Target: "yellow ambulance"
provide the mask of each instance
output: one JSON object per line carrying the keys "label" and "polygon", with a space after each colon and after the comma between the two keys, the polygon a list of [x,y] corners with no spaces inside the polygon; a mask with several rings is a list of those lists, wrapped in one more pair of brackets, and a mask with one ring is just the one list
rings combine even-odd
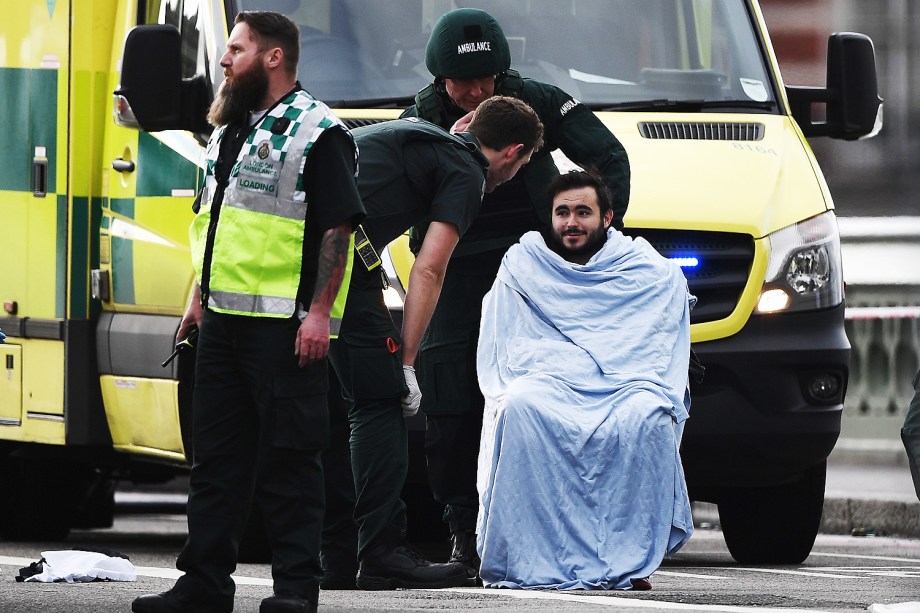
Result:
{"label": "yellow ambulance", "polygon": [[[741,562],[797,563],[809,554],[821,520],[826,460],[838,437],[849,366],[839,239],[831,195],[806,138],[822,136],[850,140],[872,137],[882,125],[872,42],[858,33],[833,34],[828,41],[827,84],[813,89],[784,84],[757,0],[401,0],[20,0],[5,9],[0,41],[0,113],[5,139],[0,151],[0,208],[6,256],[0,259],[0,328],[8,337],[0,349],[4,370],[0,379],[0,537],[60,537],[73,527],[111,522],[113,481],[166,479],[187,467],[190,354],[163,367],[193,284],[187,237],[209,129],[203,115],[223,76],[219,61],[236,11],[263,9],[286,12],[302,27],[300,81],[353,127],[396,117],[431,80],[423,60],[430,29],[441,13],[460,6],[484,8],[499,20],[511,44],[513,67],[524,76],[557,85],[594,110],[628,150],[632,172],[631,198],[625,221],[629,234],[644,236],[665,255],[679,261],[699,302],[691,317],[694,348],[707,370],[702,381],[692,381],[693,403],[681,450],[692,498],[717,503],[729,551]],[[393,282],[392,307],[397,314],[411,256],[399,240],[385,254]]]}

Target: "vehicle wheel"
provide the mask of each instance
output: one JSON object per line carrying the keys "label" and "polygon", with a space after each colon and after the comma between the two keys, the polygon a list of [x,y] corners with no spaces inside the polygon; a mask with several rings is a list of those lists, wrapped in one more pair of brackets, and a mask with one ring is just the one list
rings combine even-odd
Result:
{"label": "vehicle wheel", "polygon": [[34,459],[4,458],[0,460],[0,481],[4,497],[4,504],[0,506],[0,538],[7,541],[54,541],[63,540],[69,534],[77,500],[75,489],[66,465]]}
{"label": "vehicle wheel", "polygon": [[84,486],[79,489],[83,490],[71,521],[71,528],[78,529],[108,528],[113,527],[115,507],[115,480],[104,474],[99,474],[89,469],[83,477]]}
{"label": "vehicle wheel", "polygon": [[734,488],[721,496],[718,505],[721,526],[728,549],[735,560],[745,564],[799,564],[808,557],[820,526],[823,507],[826,472],[826,461],[806,471],[800,480],[792,483],[762,488]]}

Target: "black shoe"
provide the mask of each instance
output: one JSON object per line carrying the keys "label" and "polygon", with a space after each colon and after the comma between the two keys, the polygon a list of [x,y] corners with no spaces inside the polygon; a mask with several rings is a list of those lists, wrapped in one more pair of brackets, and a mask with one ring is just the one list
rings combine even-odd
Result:
{"label": "black shoe", "polygon": [[132,612],[137,613],[230,613],[233,609],[233,603],[232,599],[222,605],[214,599],[194,598],[173,589],[162,593],[142,595],[132,602]]}
{"label": "black shoe", "polygon": [[323,590],[357,590],[356,579],[354,575],[347,575],[330,572],[326,572],[320,582],[320,588]]}
{"label": "black shoe", "polygon": [[317,604],[305,598],[289,592],[278,592],[273,596],[263,599],[259,609],[260,613],[317,613]]}
{"label": "black shoe", "polygon": [[441,564],[428,561],[407,544],[399,545],[376,545],[361,560],[356,582],[359,590],[386,590],[400,588],[440,588],[469,586],[469,578],[466,569],[462,564],[454,563]]}
{"label": "black shoe", "polygon": [[638,591],[647,591],[652,589],[652,586],[648,578],[640,578],[638,579],[630,579],[631,585],[633,590]]}

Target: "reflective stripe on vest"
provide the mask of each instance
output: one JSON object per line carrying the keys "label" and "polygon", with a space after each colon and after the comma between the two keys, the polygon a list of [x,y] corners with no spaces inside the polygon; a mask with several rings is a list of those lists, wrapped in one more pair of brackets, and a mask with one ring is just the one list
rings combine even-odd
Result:
{"label": "reflective stripe on vest", "polygon": [[[257,296],[219,291],[211,293],[209,299],[209,307],[218,312],[237,313],[253,313],[262,312],[285,311],[289,309],[293,312],[297,310],[297,304],[293,299],[277,297]],[[330,314],[330,338],[335,339],[340,333],[347,295],[353,268],[354,256],[354,234],[352,234],[349,241],[347,261],[345,273]]]}

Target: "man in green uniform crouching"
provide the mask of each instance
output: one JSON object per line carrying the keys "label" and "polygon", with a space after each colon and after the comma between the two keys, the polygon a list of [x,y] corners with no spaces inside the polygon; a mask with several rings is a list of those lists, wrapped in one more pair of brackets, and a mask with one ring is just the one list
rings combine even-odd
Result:
{"label": "man in green uniform crouching", "polygon": [[[332,343],[329,355],[347,398],[354,402],[349,411],[351,460],[356,498],[354,515],[358,523],[357,588],[369,590],[403,587],[449,587],[467,584],[468,576],[462,564],[431,564],[408,546],[405,539],[406,513],[400,495],[408,470],[407,428],[403,417],[417,412],[421,397],[413,366],[422,336],[437,302],[450,254],[477,214],[484,194],[511,178],[542,144],[543,125],[528,105],[514,98],[496,97],[480,106],[464,132],[453,135],[419,118],[400,119],[353,130],[360,154],[358,188],[368,216],[356,235],[354,267],[339,339]],[[384,283],[377,251],[418,223],[429,222],[429,228],[410,273],[401,335],[394,325],[383,298]],[[323,589],[354,588],[354,558],[347,544],[327,534],[323,546],[325,573]],[[349,496],[350,483],[337,483],[340,496]],[[327,526],[339,519],[327,516]]]}

